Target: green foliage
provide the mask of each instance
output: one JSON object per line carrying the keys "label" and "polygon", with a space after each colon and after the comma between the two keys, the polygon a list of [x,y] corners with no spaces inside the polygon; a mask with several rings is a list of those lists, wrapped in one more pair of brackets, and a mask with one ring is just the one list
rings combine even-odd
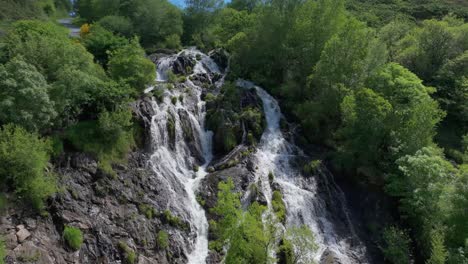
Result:
{"label": "green foliage", "polygon": [[311,253],[318,251],[318,245],[316,244],[314,235],[310,229],[304,225],[299,227],[294,226],[287,229],[285,235],[283,239],[285,239],[290,242],[294,250],[293,253],[294,256],[291,263],[315,263]]}
{"label": "green foliage", "polygon": [[211,209],[213,213],[219,216],[219,220],[210,222],[210,226],[217,238],[213,246],[219,250],[228,242],[230,246],[227,252],[226,259],[226,263],[265,263],[268,258],[268,245],[273,234],[264,230],[262,219],[262,214],[266,208],[255,202],[249,208],[247,212],[242,212],[239,193],[233,192],[234,184],[230,178],[226,182],[220,182],[218,188],[219,188],[217,205]]}
{"label": "green foliage", "polygon": [[34,66],[29,64],[18,58],[15,58],[4,65],[0,65],[0,99],[0,123],[13,123],[24,127],[31,131],[41,130],[50,126],[57,114],[54,108],[54,103],[50,100],[48,92],[50,88],[42,74],[38,72]]}
{"label": "green foliage", "polygon": [[182,15],[180,10],[166,0],[137,0],[130,3],[124,0],[102,1],[78,0],[76,4],[78,14],[88,22],[96,21],[107,29],[115,33],[119,33],[125,36],[139,35],[142,45],[147,48],[172,48],[180,46],[180,37],[182,34]]}
{"label": "green foliage", "polygon": [[387,228],[382,232],[382,237],[384,244],[382,250],[386,260],[392,263],[411,263],[412,260],[411,255],[411,247],[410,249],[411,242],[410,238],[406,232],[406,231],[402,230],[397,227],[392,226]]}
{"label": "green foliage", "polygon": [[156,77],[156,72],[155,65],[149,59],[145,58],[145,53],[138,43],[138,39],[132,39],[129,44],[117,49],[113,52],[111,54],[108,65],[108,69],[110,76],[116,80],[122,80],[138,91],[141,92],[149,85],[153,83]]}
{"label": "green foliage", "polygon": [[152,219],[155,215],[155,211],[154,207],[149,204],[147,204],[141,203],[143,204],[139,204],[138,207],[139,211],[147,217],[145,218]]}
{"label": "green foliage", "polygon": [[66,242],[68,246],[74,250],[78,250],[80,249],[83,242],[83,235],[80,229],[75,227],[66,226],[63,232],[63,237]]}
{"label": "green foliage", "polygon": [[115,34],[119,34],[126,37],[131,37],[133,31],[133,27],[132,23],[128,18],[121,16],[114,15],[111,15],[103,17],[96,23],[99,25]]}
{"label": "green foliage", "polygon": [[121,241],[120,241],[118,245],[123,255],[125,264],[133,264],[135,263],[137,259],[136,252],[129,247],[125,242]]}
{"label": "green foliage", "polygon": [[160,249],[167,249],[169,245],[169,236],[167,232],[163,230],[160,230],[157,235],[157,244]]}
{"label": "green foliage", "polygon": [[185,227],[185,223],[177,216],[172,214],[170,210],[166,209],[163,213],[164,221],[169,224],[175,227],[179,227],[181,228]]}
{"label": "green foliage", "polygon": [[[53,107],[53,116],[43,114],[35,119],[40,122],[46,118],[51,119],[43,125],[49,129],[51,125],[58,126],[66,126],[76,120],[85,106],[91,107],[101,100],[96,100],[95,95],[102,93],[107,87],[107,78],[101,67],[93,62],[93,56],[87,52],[83,46],[69,39],[67,30],[51,23],[36,21],[20,21],[13,24],[11,29],[3,40],[5,51],[5,58],[6,64],[4,69],[8,71],[4,78],[12,79],[5,92],[20,84],[30,95],[33,91],[38,98],[37,102],[42,108],[36,109],[38,114]],[[38,126],[32,121],[22,125],[27,127]],[[20,94],[16,94],[19,104],[22,100]],[[36,104],[29,102],[30,107]],[[25,109],[26,113],[32,109]],[[20,61],[28,62],[26,64]],[[20,76],[26,74],[29,76]]]}
{"label": "green foliage", "polygon": [[75,148],[95,155],[100,160],[100,168],[114,176],[111,166],[113,162],[121,161],[134,145],[132,115],[130,109],[124,107],[112,112],[105,111],[99,114],[98,120],[83,121],[67,129],[65,137]]}
{"label": "green foliage", "polygon": [[0,20],[13,21],[23,19],[47,19],[47,17],[52,17],[57,15],[57,11],[61,11],[70,10],[70,2],[66,1],[58,0],[54,1],[50,0],[0,0]]}
{"label": "green foliage", "polygon": [[431,233],[431,254],[429,259],[428,259],[426,263],[429,264],[442,264],[446,263],[446,260],[448,256],[448,253],[445,247],[443,233],[440,232],[440,230],[433,230]]}
{"label": "green foliage", "polygon": [[35,209],[40,210],[44,208],[44,200],[57,191],[55,176],[50,172],[46,172],[49,159],[49,154],[51,151],[50,142],[40,138],[37,134],[29,133],[22,128],[12,125],[4,125],[0,131],[0,182],[7,183],[12,186],[15,192],[19,197],[32,204]]}
{"label": "green foliage", "polygon": [[311,162],[305,165],[304,166],[303,171],[306,173],[310,174],[315,173],[319,170],[322,165],[322,161],[320,160],[312,160]]}
{"label": "green foliage", "polygon": [[272,204],[273,210],[278,218],[279,221],[284,223],[286,219],[286,206],[283,200],[283,197],[280,191],[277,190],[273,192],[272,199]]}
{"label": "green foliage", "polygon": [[82,34],[82,42],[88,51],[93,54],[96,61],[103,65],[107,65],[109,58],[109,54],[118,49],[128,44],[128,40],[122,37],[114,35],[112,32],[106,29],[98,24],[94,24],[90,27],[90,31],[86,34]]}

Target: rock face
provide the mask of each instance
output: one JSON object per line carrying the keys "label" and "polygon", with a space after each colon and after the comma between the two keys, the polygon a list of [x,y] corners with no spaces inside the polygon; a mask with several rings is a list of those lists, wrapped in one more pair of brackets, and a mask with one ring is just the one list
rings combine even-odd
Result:
{"label": "rock face", "polygon": [[[113,168],[118,173],[115,178],[105,174],[97,168],[97,162],[88,155],[77,153],[72,153],[62,157],[58,171],[61,176],[60,186],[64,186],[64,190],[56,195],[50,203],[49,216],[41,217],[27,210],[10,209],[8,216],[3,219],[0,230],[7,233],[7,246],[9,259],[20,262],[35,261],[35,263],[115,263],[122,261],[123,253],[118,245],[122,241],[135,250],[139,258],[139,263],[186,263],[186,258],[182,248],[186,242],[183,237],[190,237],[189,230],[182,230],[167,223],[162,215],[165,209],[164,190],[158,189],[159,180],[147,166],[147,153],[135,152],[129,155],[128,165]],[[63,243],[62,234],[64,226],[74,226],[80,228],[84,235],[84,243],[78,251],[74,252]],[[169,250],[159,249],[157,235],[161,229],[169,233]]]}

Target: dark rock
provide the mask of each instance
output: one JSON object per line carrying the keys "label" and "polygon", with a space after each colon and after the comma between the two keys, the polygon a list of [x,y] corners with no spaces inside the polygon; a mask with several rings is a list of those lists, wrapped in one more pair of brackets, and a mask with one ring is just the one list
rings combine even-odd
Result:
{"label": "dark rock", "polygon": [[196,85],[200,87],[208,88],[212,83],[211,81],[211,77],[208,74],[204,73],[199,73],[201,74],[197,74],[190,76],[190,80]]}
{"label": "dark rock", "polygon": [[173,63],[172,68],[174,73],[176,74],[185,75],[189,75],[192,71],[196,63],[193,59],[188,56],[182,54],[177,57]]}
{"label": "dark rock", "polygon": [[327,248],[323,253],[320,259],[320,264],[343,264],[339,259],[337,255],[331,250]]}
{"label": "dark rock", "polygon": [[229,63],[229,54],[223,49],[215,49],[208,54],[215,62],[220,68],[223,72],[226,71],[227,68]]}

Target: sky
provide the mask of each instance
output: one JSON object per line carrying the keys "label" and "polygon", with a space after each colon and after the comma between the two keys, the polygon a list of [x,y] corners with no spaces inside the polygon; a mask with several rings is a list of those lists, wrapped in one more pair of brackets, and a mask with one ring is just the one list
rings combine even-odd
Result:
{"label": "sky", "polygon": [[184,0],[171,0],[169,1],[176,5],[182,7],[184,7]]}

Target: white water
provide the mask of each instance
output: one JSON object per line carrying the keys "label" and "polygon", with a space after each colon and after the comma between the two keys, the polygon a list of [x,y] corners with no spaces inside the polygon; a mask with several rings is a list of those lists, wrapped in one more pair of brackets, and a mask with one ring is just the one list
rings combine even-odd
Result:
{"label": "white water", "polygon": [[[194,238],[191,242],[192,246],[185,249],[189,264],[204,264],[208,255],[208,222],[204,211],[197,201],[196,192],[202,179],[207,175],[206,168],[212,159],[212,133],[205,130],[205,104],[200,98],[202,89],[187,79],[184,87],[165,91],[163,102],[152,101],[155,112],[152,122],[152,135],[154,152],[151,158],[151,164],[156,174],[166,181],[166,185],[170,189],[171,197],[167,198],[168,203],[167,207],[172,212],[190,223]],[[195,59],[198,53],[200,59],[194,68],[194,74],[201,73],[215,73],[220,74],[218,67],[209,57],[194,49],[189,49],[181,52]],[[171,65],[180,53],[176,55],[165,57],[160,59],[157,66],[157,82],[162,83],[167,82],[168,75]],[[173,122],[175,129],[175,143],[170,141],[170,133],[168,129],[168,124]],[[184,124],[185,130],[189,129],[193,135],[193,140],[187,140],[184,136]],[[194,167],[198,165],[197,156],[203,157],[203,164],[195,174]],[[171,99],[183,95],[183,103],[179,99],[175,105]],[[147,92],[153,89],[162,89],[158,86],[149,88]],[[215,85],[221,85],[222,79]]]}
{"label": "white water", "polygon": [[[318,262],[325,250],[331,251],[342,263],[355,263],[358,258],[360,263],[366,263],[364,249],[360,247],[352,247],[349,243],[347,238],[342,238],[338,236],[334,226],[328,219],[324,201],[318,195],[317,184],[314,177],[311,181],[305,181],[300,172],[290,164],[293,158],[304,155],[300,149],[286,140],[283,135],[280,129],[280,122],[282,115],[277,101],[265,91],[259,87],[249,82],[243,81],[238,81],[238,86],[245,88],[255,88],[258,95],[262,99],[267,125],[260,141],[256,154],[256,160],[257,168],[255,173],[265,195],[269,206],[271,209],[271,203],[272,191],[269,182],[268,175],[271,171],[275,177],[275,181],[280,187],[287,210],[287,226],[296,226],[307,225],[315,235],[315,239],[319,249],[311,257]],[[354,231],[350,229],[350,235],[355,239]]]}
{"label": "white water", "polygon": [[[200,99],[202,88],[187,80],[184,87],[165,91],[163,103],[153,102],[155,114],[152,121],[152,132],[154,153],[151,158],[153,169],[164,181],[171,194],[167,199],[167,208],[190,224],[192,233],[189,239],[190,244],[185,250],[189,263],[194,264],[206,263],[208,252],[208,224],[204,210],[196,201],[196,192],[200,183],[207,174],[206,168],[212,159],[212,133],[205,130],[205,103]],[[271,209],[272,190],[267,177],[270,171],[275,175],[275,181],[283,194],[287,210],[287,226],[307,225],[315,235],[319,250],[312,255],[317,262],[326,250],[333,252],[333,256],[339,259],[341,263],[366,263],[363,248],[350,245],[347,237],[340,237],[327,212],[325,203],[319,195],[316,178],[304,179],[297,168],[291,165],[291,161],[298,156],[304,156],[300,149],[286,140],[280,129],[280,121],[282,116],[278,102],[265,91],[249,82],[241,81],[237,85],[246,88],[255,88],[263,103],[267,126],[263,134],[255,156],[257,167],[255,175]],[[187,49],[178,54],[161,58],[157,65],[157,86],[148,88],[148,92],[167,82],[168,71],[178,56],[183,53],[193,58],[200,57],[194,68],[194,73],[220,74],[219,68],[209,57],[194,49]],[[173,120],[175,131],[175,142],[171,142],[167,125]],[[193,137],[192,142],[184,137],[184,124],[189,126]],[[175,105],[171,102],[171,98],[180,96],[184,96],[183,103],[179,99]],[[333,199],[343,200],[342,193],[335,191]],[[195,174],[194,165],[204,163]],[[223,83],[223,78],[215,84],[219,87]],[[354,232],[350,230],[350,236],[354,237]],[[197,160],[197,157],[202,157],[203,161]]]}

